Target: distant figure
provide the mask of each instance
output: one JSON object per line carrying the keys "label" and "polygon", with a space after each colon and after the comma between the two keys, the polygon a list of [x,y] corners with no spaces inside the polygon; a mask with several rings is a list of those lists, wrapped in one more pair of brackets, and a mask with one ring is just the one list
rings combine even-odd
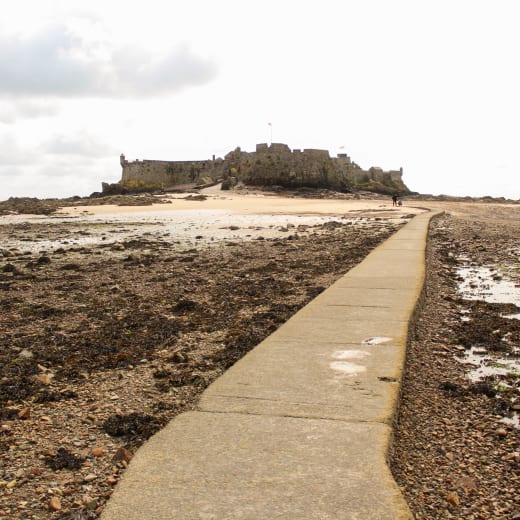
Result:
{"label": "distant figure", "polygon": [[399,199],[397,203],[399,205],[397,206],[402,206],[402,201]]}
{"label": "distant figure", "polygon": [[393,196],[392,194],[392,198],[393,206],[397,206],[398,204],[398,197],[395,193]]}

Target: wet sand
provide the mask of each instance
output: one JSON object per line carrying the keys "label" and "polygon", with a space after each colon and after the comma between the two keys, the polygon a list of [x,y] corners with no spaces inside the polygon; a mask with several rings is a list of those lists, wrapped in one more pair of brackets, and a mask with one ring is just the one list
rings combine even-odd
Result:
{"label": "wet sand", "polygon": [[208,199],[200,200],[187,198],[186,194],[168,195],[171,204],[154,204],[150,206],[117,206],[109,205],[68,207],[60,210],[59,214],[75,216],[86,213],[94,215],[117,215],[129,213],[137,214],[154,213],[168,213],[174,211],[188,211],[197,210],[211,211],[216,210],[221,212],[242,214],[305,215],[353,216],[357,215],[370,216],[398,217],[410,213],[415,214],[422,211],[413,205],[393,207],[390,200],[372,199],[353,200],[337,199],[329,199],[291,198],[254,192],[243,195],[239,193],[223,192],[214,188],[199,191]]}

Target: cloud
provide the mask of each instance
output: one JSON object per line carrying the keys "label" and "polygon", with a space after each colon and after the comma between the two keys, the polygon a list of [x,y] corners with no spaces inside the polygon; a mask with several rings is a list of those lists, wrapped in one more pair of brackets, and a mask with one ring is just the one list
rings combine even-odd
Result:
{"label": "cloud", "polygon": [[7,135],[3,136],[0,136],[0,165],[2,168],[29,164],[35,160],[36,156],[36,152],[33,149],[32,151],[23,149],[16,139],[11,135]]}
{"label": "cloud", "polygon": [[54,116],[58,114],[59,110],[58,106],[54,103],[44,102],[35,100],[24,99],[20,100],[15,100],[8,102],[0,102],[0,123],[9,124],[13,124],[19,119],[35,119]]}
{"label": "cloud", "polygon": [[216,76],[217,68],[214,61],[197,56],[185,44],[161,54],[133,46],[116,46],[106,41],[89,42],[86,38],[73,34],[63,26],[56,26],[31,37],[9,36],[0,36],[0,94],[15,97],[42,96],[51,97],[147,97],[156,94],[169,94],[191,86],[202,85],[210,81]]}
{"label": "cloud", "polygon": [[167,54],[157,58],[141,52],[136,47],[125,47],[114,53],[113,60],[115,81],[118,85],[118,92],[131,96],[159,94],[165,94],[172,91],[177,91],[185,87],[207,84],[215,77],[217,70],[215,64],[208,60],[201,59],[194,54],[187,45],[182,45]]}
{"label": "cloud", "polygon": [[101,141],[95,137],[85,132],[83,132],[75,136],[69,136],[58,134],[49,139],[43,146],[45,153],[53,155],[68,156],[83,156],[89,158],[117,157],[117,150],[111,146]]}
{"label": "cloud", "polygon": [[35,95],[54,95],[59,96],[87,91],[94,86],[95,77],[92,72],[92,66],[75,56],[73,51],[80,46],[80,41],[61,27],[50,30],[46,33],[27,39],[16,37],[0,39],[0,74],[3,78],[0,88],[0,92],[14,96]]}

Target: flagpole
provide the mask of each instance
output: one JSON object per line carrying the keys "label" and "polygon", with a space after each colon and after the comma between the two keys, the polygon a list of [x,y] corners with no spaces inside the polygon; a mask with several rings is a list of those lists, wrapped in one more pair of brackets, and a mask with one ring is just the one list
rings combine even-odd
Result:
{"label": "flagpole", "polygon": [[270,128],[270,145],[272,145],[272,124],[270,121],[268,124]]}

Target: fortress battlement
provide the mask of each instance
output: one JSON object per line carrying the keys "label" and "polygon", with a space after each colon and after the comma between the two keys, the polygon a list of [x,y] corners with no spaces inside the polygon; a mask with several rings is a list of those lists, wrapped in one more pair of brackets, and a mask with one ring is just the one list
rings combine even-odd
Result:
{"label": "fortress battlement", "polygon": [[254,152],[243,152],[240,147],[226,154],[225,158],[188,161],[137,160],[129,161],[121,154],[122,182],[137,181],[166,188],[189,184],[200,184],[230,178],[245,184],[261,186],[277,185],[289,188],[307,187],[324,188],[340,191],[350,191],[356,189],[363,189],[386,192],[409,192],[402,180],[403,169],[384,171],[378,166],[365,170],[351,160],[345,152],[332,158],[327,150],[315,149],[292,150],[285,143],[259,143]]}

